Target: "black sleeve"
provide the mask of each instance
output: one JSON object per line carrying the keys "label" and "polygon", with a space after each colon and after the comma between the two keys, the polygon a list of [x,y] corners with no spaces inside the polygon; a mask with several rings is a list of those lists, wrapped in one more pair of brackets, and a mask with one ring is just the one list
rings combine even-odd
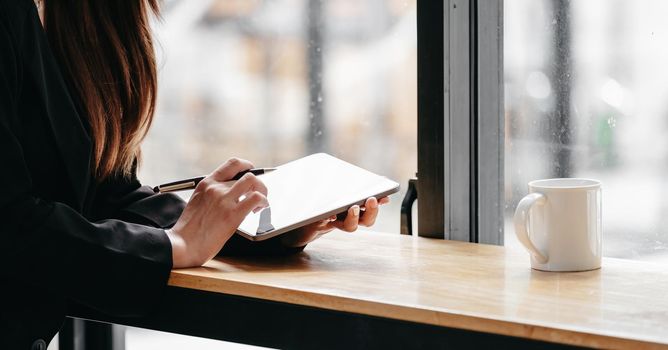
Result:
{"label": "black sleeve", "polygon": [[157,194],[150,187],[141,185],[136,176],[136,164],[130,177],[118,176],[112,176],[99,185],[93,207],[93,217],[101,219],[112,218],[159,228],[169,228],[173,226],[180,216],[186,204],[180,197],[173,193]]}
{"label": "black sleeve", "polygon": [[20,59],[17,48],[17,39],[11,35],[6,18],[0,14],[0,183],[4,184],[0,197],[0,235],[3,251],[0,255],[0,279],[6,277],[24,282],[29,285],[63,295],[72,300],[112,315],[137,315],[146,312],[152,305],[165,287],[171,268],[171,244],[164,230],[114,219],[108,219],[93,223],[65,204],[43,200],[35,195],[30,174],[24,161],[23,150],[18,138],[19,120],[17,101],[20,88]]}
{"label": "black sleeve", "polygon": [[[99,194],[94,205],[96,218],[115,218],[125,221],[161,228],[170,228],[175,224],[185,207],[185,202],[179,197],[173,193],[155,194],[150,186],[141,186],[135,175],[135,168],[132,176],[128,178],[120,177],[111,177],[99,186]],[[287,255],[301,252],[306,247],[286,247],[281,241],[281,235],[264,241],[254,242],[236,234],[231,237],[218,254],[220,256],[252,256]]]}
{"label": "black sleeve", "polygon": [[256,256],[279,255],[288,255],[298,253],[304,250],[305,246],[301,247],[287,247],[282,243],[280,235],[263,241],[251,241],[235,233],[228,241],[218,254],[220,256]]}
{"label": "black sleeve", "polygon": [[[115,218],[125,221],[161,228],[170,228],[175,224],[185,207],[185,202],[179,197],[173,193],[155,194],[151,187],[141,185],[134,174],[130,178],[112,177],[99,186],[99,194],[94,205],[96,218]],[[306,247],[285,247],[278,236],[264,241],[254,242],[235,234],[226,243],[218,255],[223,256],[247,256],[286,255],[301,252]]]}
{"label": "black sleeve", "polygon": [[[99,186],[97,197],[95,203],[95,217],[102,218],[115,218],[125,221],[161,228],[170,228],[175,224],[185,207],[185,202],[179,197],[173,193],[155,194],[150,186],[142,186],[136,177],[136,165],[130,177],[111,177]],[[301,252],[306,247],[286,247],[281,241],[279,236],[264,241],[254,242],[236,234],[231,237],[218,254],[220,256],[252,256],[287,255]]]}

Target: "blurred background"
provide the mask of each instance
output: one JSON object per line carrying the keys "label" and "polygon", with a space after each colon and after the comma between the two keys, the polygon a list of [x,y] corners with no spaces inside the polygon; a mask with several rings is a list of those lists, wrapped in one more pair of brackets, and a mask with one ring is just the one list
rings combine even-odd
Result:
{"label": "blurred background", "polygon": [[[408,179],[417,171],[417,42],[415,0],[315,0],[165,0],[162,7],[162,19],[154,23],[159,65],[159,96],[155,122],[143,146],[143,162],[139,176],[143,183],[151,185],[209,173],[228,158],[234,156],[250,160],[257,166],[275,166],[315,152],[326,152],[399,182],[403,188],[380,213],[374,230],[399,234],[399,210]],[[246,346],[133,328],[126,328],[126,349],[238,349]]]}
{"label": "blurred background", "polygon": [[581,0],[565,1],[543,0],[505,0],[504,43],[506,143],[505,142],[506,246],[517,245],[510,217],[517,203],[527,191],[527,182],[534,179],[569,176],[601,179],[603,185],[603,247],[605,256],[668,262],[668,22],[664,19],[668,11],[668,2],[659,0]]}
{"label": "blurred background", "polygon": [[[403,189],[383,211],[374,230],[393,233],[399,232],[399,207],[407,182],[417,169],[416,40],[415,0],[313,0],[165,0],[162,20],[154,22],[158,48],[160,88],[156,120],[145,144],[140,177],[146,185],[208,173],[232,155],[252,160],[258,166],[274,166],[311,153],[324,151],[400,182]],[[566,176],[596,178],[603,181],[604,247],[605,256],[668,262],[668,181],[668,129],[668,20],[668,2],[657,0],[504,0],[505,179],[506,246],[517,247],[510,219],[519,199],[526,194],[528,180]],[[127,349],[233,349],[245,346],[130,328],[126,331]]]}
{"label": "blurred background", "polygon": [[326,152],[401,183],[403,192],[393,196],[391,204],[383,208],[374,230],[399,233],[399,206],[409,177],[414,176],[417,168],[416,18],[414,1],[371,0],[367,1],[342,0],[324,1],[290,0],[200,0],[196,1],[173,0],[164,2],[162,19],[154,24],[159,62],[159,96],[155,122],[143,147],[144,159],[139,176],[145,184],[154,184],[209,173],[231,156],[249,159],[257,166],[275,166],[315,152]]}

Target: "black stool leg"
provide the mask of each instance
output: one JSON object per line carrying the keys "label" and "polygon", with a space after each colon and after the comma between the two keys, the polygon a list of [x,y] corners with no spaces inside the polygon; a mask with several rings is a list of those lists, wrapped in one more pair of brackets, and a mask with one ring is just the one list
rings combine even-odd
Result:
{"label": "black stool leg", "polygon": [[124,350],[125,346],[124,329],[120,326],[104,323],[79,319],[67,318],[59,333],[59,350]]}

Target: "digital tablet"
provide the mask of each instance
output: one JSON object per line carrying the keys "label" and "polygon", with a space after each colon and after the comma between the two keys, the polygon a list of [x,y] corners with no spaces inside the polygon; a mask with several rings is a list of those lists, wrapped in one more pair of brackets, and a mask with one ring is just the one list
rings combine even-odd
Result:
{"label": "digital tablet", "polygon": [[236,232],[242,236],[253,241],[259,241],[273,237],[308,224],[345,212],[353,205],[363,205],[366,199],[373,196],[380,198],[399,191],[399,183],[366,170],[324,153],[318,153],[278,166],[275,171],[259,176],[268,189],[268,207],[257,213],[249,213]]}

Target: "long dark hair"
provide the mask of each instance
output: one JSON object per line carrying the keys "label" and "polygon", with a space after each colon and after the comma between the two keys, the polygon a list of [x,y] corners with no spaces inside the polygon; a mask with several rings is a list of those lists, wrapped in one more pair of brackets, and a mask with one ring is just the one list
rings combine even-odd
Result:
{"label": "long dark hair", "polygon": [[130,175],[134,160],[140,157],[140,145],[152,122],[156,102],[157,82],[155,56],[148,16],[158,13],[158,0],[44,0],[44,25],[50,45],[72,87],[78,95],[81,107],[90,125],[93,147],[92,172],[98,180],[117,174]]}

